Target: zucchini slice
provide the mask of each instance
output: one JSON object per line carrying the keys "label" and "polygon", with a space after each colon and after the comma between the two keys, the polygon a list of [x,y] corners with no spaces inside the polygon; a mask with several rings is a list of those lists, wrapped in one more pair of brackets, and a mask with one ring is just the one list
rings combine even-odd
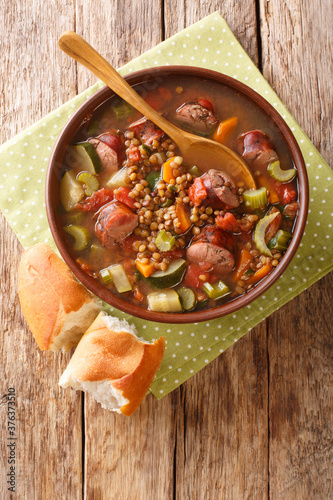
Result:
{"label": "zucchini slice", "polygon": [[88,142],[82,142],[71,147],[74,157],[77,162],[83,170],[89,172],[93,174],[99,173],[103,170],[101,161],[99,156],[92,144]]}
{"label": "zucchini slice", "polygon": [[296,174],[296,170],[294,169],[282,170],[280,166],[280,162],[278,160],[269,164],[268,168],[267,169],[271,177],[276,180],[283,183],[291,181],[295,176]]}
{"label": "zucchini slice", "polygon": [[267,192],[266,187],[262,187],[260,188],[255,190],[253,189],[244,191],[243,194],[243,198],[245,205],[253,210],[260,208],[264,208],[267,204],[268,200],[267,199]]}
{"label": "zucchini slice", "polygon": [[182,308],[179,296],[175,290],[168,289],[168,290],[159,291],[148,294],[147,298],[148,302],[148,306],[150,310],[158,312],[182,312]]}
{"label": "zucchini slice", "polygon": [[73,171],[69,170],[70,171],[66,171],[61,180],[60,185],[60,190],[59,194],[61,203],[67,212],[71,211],[75,206],[78,203],[84,198],[84,191],[83,187],[81,183],[77,181],[75,175]]}
{"label": "zucchini slice", "polygon": [[99,182],[98,180],[92,173],[88,172],[81,172],[77,175],[76,179],[80,182],[85,185],[85,193],[87,196],[91,196],[94,192],[98,190],[99,186]]}
{"label": "zucchini slice", "polygon": [[254,235],[254,241],[256,245],[258,250],[264,255],[271,257],[273,256],[270,250],[267,246],[265,242],[265,236],[266,230],[268,226],[280,212],[278,211],[274,213],[266,216],[258,222],[255,228]]}
{"label": "zucchini slice", "polygon": [[278,230],[274,237],[269,241],[267,245],[270,250],[274,249],[280,251],[285,251],[287,248],[289,240],[292,238],[292,234],[282,229]]}
{"label": "zucchini slice", "polygon": [[107,187],[113,189],[115,189],[121,187],[126,187],[129,185],[126,183],[127,173],[127,167],[123,167],[123,168],[115,173],[110,179],[107,183]]}
{"label": "zucchini slice", "polygon": [[90,237],[89,233],[87,229],[81,226],[77,225],[70,225],[63,228],[65,232],[72,236],[75,240],[75,242],[73,248],[74,251],[83,251],[88,245]]}
{"label": "zucchini slice", "polygon": [[172,261],[166,271],[157,271],[152,274],[147,280],[150,284],[157,288],[162,289],[172,287],[180,283],[182,279],[186,269],[186,260],[179,258]]}
{"label": "zucchini slice", "polygon": [[179,289],[178,288],[177,292],[180,298],[181,303],[182,307],[185,311],[188,311],[194,308],[196,304],[196,298],[194,293],[191,289],[186,287],[183,287]]}
{"label": "zucchini slice", "polygon": [[118,292],[121,293],[127,292],[132,290],[132,286],[128,279],[128,278],[123,266],[120,264],[111,265],[108,269],[111,275],[114,284],[117,289]]}

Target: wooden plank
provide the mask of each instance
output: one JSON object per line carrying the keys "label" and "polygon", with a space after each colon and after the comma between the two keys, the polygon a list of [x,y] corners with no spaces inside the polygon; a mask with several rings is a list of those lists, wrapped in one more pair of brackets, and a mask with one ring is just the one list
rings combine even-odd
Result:
{"label": "wooden plank", "polygon": [[184,408],[184,421],[177,421],[177,430],[176,482],[175,486],[176,498],[182,499],[189,498],[207,500],[223,499],[268,498],[268,392],[266,326],[264,321],[250,333],[241,339],[216,360],[181,387],[181,398]]}
{"label": "wooden plank", "polygon": [[[268,382],[266,328],[264,322],[243,338],[239,342],[180,388],[184,419],[179,416],[176,431],[175,492],[176,498],[214,499],[219,498],[231,499],[246,498],[268,498]],[[240,4],[234,1],[201,3],[166,0],[165,5],[165,17],[166,37],[170,36],[181,29],[190,25],[216,10],[224,17],[238,39],[255,63],[259,62],[256,32],[256,11],[254,2],[243,2],[240,15]]]}
{"label": "wooden plank", "polygon": [[[21,314],[16,291],[16,273],[22,248],[13,232],[1,215],[1,260],[0,264],[1,302],[0,318],[1,396],[12,386],[16,390],[16,492],[11,497],[35,499],[55,498],[55,490],[59,498],[82,499],[81,481],[82,477],[81,456],[81,414],[80,395],[60,390],[58,380],[69,359],[69,355],[58,355],[39,351]],[[0,7],[2,18],[0,37],[2,60],[2,71],[0,100],[1,112],[0,143],[5,141],[75,94],[76,80],[75,65],[65,59],[57,48],[56,41],[60,32],[74,26],[73,3],[57,1],[48,3],[37,0],[33,3],[23,0],[9,3],[1,0]],[[6,476],[9,472],[8,455],[7,406],[1,406],[0,411],[0,440],[1,444],[0,463],[0,498],[10,498]]]}
{"label": "wooden plank", "polygon": [[188,0],[165,0],[164,4],[165,26],[165,39],[169,37],[216,11],[218,11],[226,21],[236,37],[256,65],[258,64],[257,26],[255,0],[248,0],[244,1],[240,4],[237,0],[226,0],[222,2],[218,0],[208,0],[199,2],[195,2]]}
{"label": "wooden plank", "polygon": [[[269,356],[270,376],[269,397],[270,417],[270,498],[277,499],[332,498],[332,483],[333,479],[332,464],[333,453],[332,432],[333,423],[332,416],[332,328],[333,314],[331,304],[333,277],[332,273],[269,318]],[[279,95],[329,162],[333,162],[331,119],[333,109],[332,100],[327,98],[331,94],[333,37],[331,21],[333,13],[333,4],[328,0],[305,5],[300,1],[287,1],[282,4],[276,0],[268,2],[261,0],[260,7],[262,30],[263,68],[264,74],[274,86]]]}
{"label": "wooden plank", "polygon": [[[172,395],[159,402],[152,396],[148,396],[134,416],[130,418],[108,412],[90,398],[86,397],[85,413],[85,498],[92,499],[110,498],[115,499],[144,499],[157,498],[161,500],[172,498],[173,486],[173,473],[175,418],[174,396]],[[77,32],[81,34],[117,68],[162,41],[161,18],[160,6],[156,1],[136,2],[124,1],[120,9],[111,8],[109,1],[105,0],[99,3],[98,9],[91,9],[91,4],[81,1],[77,2]],[[82,90],[96,80],[85,68],[78,68],[78,90]]]}

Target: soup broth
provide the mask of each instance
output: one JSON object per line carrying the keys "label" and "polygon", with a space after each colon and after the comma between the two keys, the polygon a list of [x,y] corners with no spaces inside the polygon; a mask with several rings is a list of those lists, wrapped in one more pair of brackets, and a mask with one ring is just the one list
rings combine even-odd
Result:
{"label": "soup broth", "polygon": [[160,80],[138,85],[134,87],[151,106],[180,128],[221,142],[240,155],[248,165],[256,181],[257,189],[248,189],[242,178],[227,174],[222,163],[207,170],[203,163],[185,164],[177,145],[152,123],[117,96],[108,99],[84,120],[67,151],[60,179],[60,201],[59,212],[64,233],[83,271],[129,302],[158,312],[185,312],[214,307],[247,293],[278,266],[290,242],[299,207],[296,173],[282,136],[271,118],[244,96],[226,86],[208,79],[172,76]]}

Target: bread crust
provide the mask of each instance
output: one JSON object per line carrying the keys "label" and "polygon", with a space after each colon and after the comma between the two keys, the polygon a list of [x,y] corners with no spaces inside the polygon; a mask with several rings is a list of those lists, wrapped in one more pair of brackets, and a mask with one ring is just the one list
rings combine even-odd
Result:
{"label": "bread crust", "polygon": [[128,403],[120,408],[121,413],[128,416],[132,415],[140,405],[149,388],[162,361],[165,349],[165,338],[161,337],[152,344],[144,343],[129,331],[113,331],[108,328],[104,320],[105,313],[101,312],[81,339],[67,368],[66,372],[77,379],[84,382],[88,381],[92,382],[109,380],[114,389],[119,390]]}
{"label": "bread crust", "polygon": [[22,255],[18,271],[18,294],[23,314],[36,341],[41,350],[47,350],[51,348],[54,340],[60,333],[69,313],[78,311],[84,304],[94,301],[91,294],[76,280],[67,266],[47,244],[37,244],[27,249]]}

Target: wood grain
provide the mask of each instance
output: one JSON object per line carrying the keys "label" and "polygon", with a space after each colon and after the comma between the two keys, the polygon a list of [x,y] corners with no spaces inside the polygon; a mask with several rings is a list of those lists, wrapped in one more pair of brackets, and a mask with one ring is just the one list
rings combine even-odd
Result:
{"label": "wood grain", "polygon": [[[148,396],[134,416],[129,419],[119,415],[110,414],[104,410],[90,398],[86,398],[85,414],[85,495],[87,499],[140,499],[158,498],[164,500],[172,498],[175,419],[176,410],[171,395],[159,402],[152,396]],[[119,67],[162,41],[161,16],[160,5],[152,0],[145,2],[123,2],[120,10],[110,7],[110,2],[105,0],[100,3],[99,9],[90,10],[87,17],[87,2],[77,2],[77,32],[86,38],[115,67]],[[82,90],[95,79],[84,69],[78,68],[78,89]],[[106,40],[104,31],[96,28],[102,24],[109,27],[110,37]]]}
{"label": "wood grain", "polygon": [[[333,421],[332,388],[333,384],[332,369],[333,348],[332,333],[333,312],[331,307],[333,278],[331,274],[310,288],[268,319],[269,333],[268,351],[269,355],[270,483],[270,498],[277,499],[332,498]],[[333,163],[331,119],[333,108],[332,100],[324,97],[330,95],[333,75],[332,55],[333,43],[333,32],[332,28],[333,4],[328,0],[305,5],[302,1],[287,1],[282,4],[276,0],[267,1],[260,2],[263,73],[273,85],[278,94],[297,119],[329,163]]]}
{"label": "wood grain", "polygon": [[[58,386],[58,378],[68,362],[70,355],[56,355],[39,351],[21,314],[16,289],[16,274],[22,247],[1,214],[1,265],[0,358],[1,396],[11,387],[15,387],[17,396],[16,419],[17,432],[16,465],[16,491],[12,498],[35,499],[52,498],[56,490],[59,498],[78,499],[82,497],[81,428],[81,410],[80,395],[70,392],[64,393]],[[1,112],[0,142],[3,142],[40,118],[75,94],[75,67],[71,61],[65,60],[55,44],[59,31],[73,26],[74,14],[72,2],[54,2],[50,3],[22,1],[9,4],[1,0],[0,7],[2,19],[0,34],[0,44],[2,49]],[[0,487],[0,497],[5,500],[10,495],[7,489],[8,457],[7,409],[4,405],[0,410],[1,472]],[[57,17],[57,23],[50,22]]]}

